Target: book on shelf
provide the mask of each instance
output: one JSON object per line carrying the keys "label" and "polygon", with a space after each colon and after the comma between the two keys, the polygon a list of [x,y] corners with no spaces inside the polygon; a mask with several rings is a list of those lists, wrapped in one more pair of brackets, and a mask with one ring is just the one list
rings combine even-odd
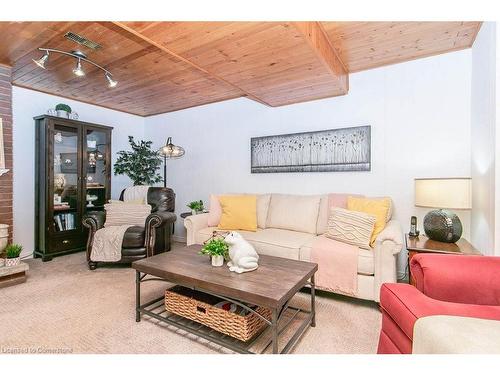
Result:
{"label": "book on shelf", "polygon": [[55,219],[56,227],[59,230],[57,231],[62,231],[63,229],[62,221],[60,217],[60,215],[56,215],[54,221]]}
{"label": "book on shelf", "polygon": [[74,214],[72,213],[67,213],[65,214],[61,214],[55,215],[54,220],[56,226],[56,230],[58,231],[62,231],[75,229]]}

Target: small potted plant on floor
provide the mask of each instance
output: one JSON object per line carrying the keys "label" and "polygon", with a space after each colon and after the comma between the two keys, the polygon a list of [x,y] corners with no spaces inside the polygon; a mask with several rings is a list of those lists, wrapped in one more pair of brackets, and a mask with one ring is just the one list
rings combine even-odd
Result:
{"label": "small potted plant on floor", "polygon": [[224,262],[224,258],[228,257],[228,245],[223,238],[213,238],[208,241],[205,244],[202,248],[200,252],[201,255],[207,255],[211,256],[211,260],[212,266],[218,266],[216,267],[222,266]]}
{"label": "small potted plant on floor", "polygon": [[187,207],[191,209],[192,215],[195,215],[201,212],[203,212],[204,208],[204,205],[202,200],[198,200],[200,201],[193,201],[188,204]]}
{"label": "small potted plant on floor", "polygon": [[22,246],[18,244],[10,244],[6,247],[5,251],[6,255],[6,259],[5,264],[7,267],[19,265],[20,263],[20,255],[22,251]]}
{"label": "small potted plant on floor", "polygon": [[56,105],[55,109],[57,113],[57,116],[60,117],[69,118],[72,111],[70,106],[65,104],[60,103]]}

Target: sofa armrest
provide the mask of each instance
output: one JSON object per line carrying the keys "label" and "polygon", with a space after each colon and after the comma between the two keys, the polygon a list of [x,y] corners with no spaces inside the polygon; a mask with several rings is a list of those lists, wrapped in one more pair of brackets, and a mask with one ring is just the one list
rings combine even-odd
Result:
{"label": "sofa armrest", "polygon": [[[171,212],[165,211],[158,211],[153,213],[152,213],[146,218],[145,223],[145,237],[146,253],[148,257],[154,255],[156,247],[157,233],[164,234],[165,232],[160,229],[163,228],[167,225],[171,225],[175,222],[177,218],[176,214]],[[167,240],[170,241],[170,236],[171,228],[169,228]],[[164,244],[164,240],[161,240],[160,244]],[[161,230],[159,232],[156,230]]]}
{"label": "sofa armrest", "polygon": [[416,254],[412,259],[410,263],[411,272],[418,289],[431,298],[444,301],[484,305],[500,305],[500,257],[482,256],[472,256],[445,254]]}
{"label": "sofa armrest", "polygon": [[159,228],[167,224],[173,223],[176,221],[177,217],[175,213],[164,211],[158,211],[156,212],[151,214],[146,218],[145,225],[146,228],[149,227]]}
{"label": "sofa armrest", "polygon": [[487,319],[500,320],[500,306],[465,304],[441,301],[430,298],[411,285],[402,283],[396,284],[389,283],[382,285],[380,303],[383,312],[389,315],[392,319],[409,338],[413,339],[413,328],[416,320],[422,317],[436,315],[443,315],[471,317]]}
{"label": "sofa armrest", "polygon": [[397,254],[401,251],[403,244],[403,235],[400,223],[396,220],[390,220],[386,225],[384,229],[379,234],[376,239],[375,247],[382,245],[387,241],[392,242],[391,247],[393,254]]}
{"label": "sofa armrest", "polygon": [[188,246],[196,243],[196,239],[195,234],[200,230],[208,227],[208,219],[209,213],[204,213],[202,214],[192,215],[185,218],[184,221],[184,225],[186,229],[187,233],[187,237],[186,242]]}
{"label": "sofa armrest", "polygon": [[397,271],[396,266],[397,256],[400,252],[402,248],[402,243],[403,235],[399,222],[395,220],[390,220],[382,232],[378,236],[375,243],[374,252],[374,301],[379,302],[380,288],[383,283],[395,283],[397,280]]}
{"label": "sofa armrest", "polygon": [[104,211],[90,211],[83,216],[82,223],[83,225],[88,228],[92,231],[96,231],[99,229],[103,228],[104,226],[106,215]]}

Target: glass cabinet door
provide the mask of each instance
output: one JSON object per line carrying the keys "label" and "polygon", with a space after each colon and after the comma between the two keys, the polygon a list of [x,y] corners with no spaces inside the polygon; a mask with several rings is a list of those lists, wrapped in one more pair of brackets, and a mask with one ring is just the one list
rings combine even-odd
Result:
{"label": "glass cabinet door", "polygon": [[108,196],[108,176],[110,172],[108,162],[109,146],[108,133],[98,129],[91,129],[87,128],[84,141],[84,174],[86,182],[85,202],[85,211],[103,210]]}
{"label": "glass cabinet door", "polygon": [[73,230],[80,228],[80,215],[79,188],[79,172],[80,168],[78,154],[78,139],[78,128],[55,124],[53,135],[53,159],[53,171],[51,191],[53,198],[53,210],[51,210],[53,217],[53,229],[57,232],[61,232]]}

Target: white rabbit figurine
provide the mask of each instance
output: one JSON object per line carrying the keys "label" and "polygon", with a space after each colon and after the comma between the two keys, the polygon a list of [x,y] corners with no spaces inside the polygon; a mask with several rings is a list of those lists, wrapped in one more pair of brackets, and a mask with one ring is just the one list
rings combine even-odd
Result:
{"label": "white rabbit figurine", "polygon": [[240,273],[252,271],[257,269],[259,256],[251,244],[246,241],[238,232],[232,231],[225,237],[225,241],[229,246],[229,254],[230,260],[227,264],[230,271]]}

